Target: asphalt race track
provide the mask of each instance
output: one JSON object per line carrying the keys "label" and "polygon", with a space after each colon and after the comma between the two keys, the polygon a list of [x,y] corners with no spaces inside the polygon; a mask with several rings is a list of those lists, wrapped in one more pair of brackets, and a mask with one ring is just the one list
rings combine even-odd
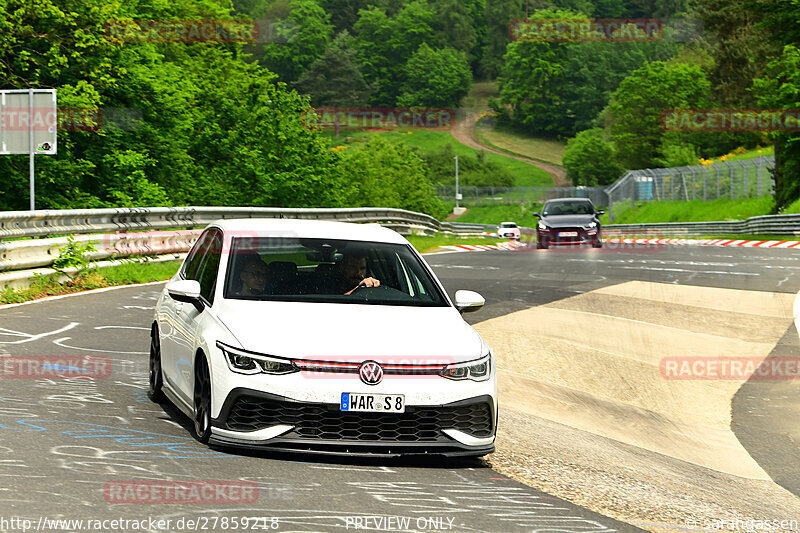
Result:
{"label": "asphalt race track", "polygon": [[[248,529],[288,531],[502,531],[583,532],[638,531],[631,523],[620,522],[525,485],[493,470],[485,460],[352,460],[291,455],[245,454],[203,447],[190,436],[189,421],[170,405],[156,405],[147,400],[147,352],[154,305],[161,283],[99,292],[0,309],[0,354],[19,356],[93,356],[110,358],[110,375],[101,379],[1,379],[0,385],[0,532],[21,530],[5,520],[26,519],[41,531],[80,531],[80,525],[61,527],[45,519],[158,519],[172,521],[168,527],[148,525],[138,531],[235,530],[233,519],[264,517],[250,521]],[[678,291],[665,296],[672,299],[707,290],[724,290],[755,295],[741,300],[748,309],[729,309],[744,316],[760,305],[759,295],[777,293],[782,307],[800,288],[800,252],[794,250],[665,246],[647,247],[624,248],[431,254],[426,257],[452,296],[456,289],[475,289],[487,299],[483,310],[464,316],[483,333],[518,313],[544,313],[548,316],[580,312],[600,300],[624,309],[624,300],[653,287],[678,286]],[[779,489],[800,496],[800,460],[795,452],[800,433],[795,423],[799,395],[794,381],[766,382],[744,383],[733,396],[730,428],[752,461],[751,469],[727,474],[758,479],[762,468]],[[132,482],[196,481],[241,482],[256,489],[254,498],[227,500],[224,492],[209,504],[120,502],[109,489]],[[779,335],[760,339],[762,346],[775,344],[770,357],[797,353],[797,332],[784,326]],[[706,457],[687,457],[648,445],[648,451],[702,466]],[[680,320],[680,304],[670,300],[670,319]],[[764,322],[778,320],[765,310]],[[747,324],[731,323],[743,334]],[[654,531],[644,519],[634,522]],[[598,431],[604,438],[624,440]],[[200,521],[188,528],[186,520]]]}

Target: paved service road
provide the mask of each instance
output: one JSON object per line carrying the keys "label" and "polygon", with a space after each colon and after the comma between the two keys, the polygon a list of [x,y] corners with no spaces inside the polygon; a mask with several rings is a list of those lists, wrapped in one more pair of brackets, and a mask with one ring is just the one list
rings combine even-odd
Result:
{"label": "paved service road", "polygon": [[[275,517],[277,521],[251,522],[251,526],[277,526],[280,531],[380,530],[463,531],[636,531],[636,527],[607,518],[502,476],[479,460],[454,462],[322,459],[292,455],[238,454],[205,448],[190,437],[187,420],[173,408],[153,404],[146,399],[148,330],[160,284],[105,291],[0,310],[0,353],[16,355],[98,356],[111,358],[111,375],[104,379],[3,379],[0,391],[0,523],[0,531],[14,530],[1,520],[19,516],[37,523],[43,517],[73,519],[172,519],[169,530],[185,530],[186,520],[201,518],[209,531],[215,517]],[[486,308],[465,318],[475,324],[632,281],[791,293],[800,289],[800,253],[792,250],[728,249],[683,247],[635,248],[628,250],[562,250],[507,252],[449,253],[426,256],[451,294],[457,289],[474,289],[486,296]],[[251,483],[259,490],[256,502],[232,504],[220,493],[215,504],[150,504],[108,503],[120,481],[164,481],[235,480]]]}

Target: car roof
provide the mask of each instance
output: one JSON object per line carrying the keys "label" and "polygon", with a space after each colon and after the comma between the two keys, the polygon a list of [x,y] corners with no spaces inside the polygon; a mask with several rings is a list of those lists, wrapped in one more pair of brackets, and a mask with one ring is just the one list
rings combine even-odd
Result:
{"label": "car roof", "polygon": [[560,198],[548,200],[548,203],[553,202],[567,202],[580,201],[592,203],[590,202],[592,201],[588,198],[581,198],[576,197],[572,198]]}
{"label": "car roof", "polygon": [[506,224],[512,224],[516,225],[516,223],[511,221],[507,222],[501,222],[501,225]]}
{"label": "car roof", "polygon": [[209,225],[218,227],[226,233],[232,232],[240,233],[244,236],[255,236],[314,238],[352,240],[388,243],[407,244],[407,242],[399,233],[378,224],[364,224],[316,220],[292,219],[247,218],[218,220]]}

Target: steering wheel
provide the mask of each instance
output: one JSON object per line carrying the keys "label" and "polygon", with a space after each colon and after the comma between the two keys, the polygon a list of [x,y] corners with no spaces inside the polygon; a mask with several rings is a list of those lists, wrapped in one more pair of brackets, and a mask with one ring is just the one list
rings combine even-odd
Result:
{"label": "steering wheel", "polygon": [[366,300],[373,298],[401,301],[410,299],[409,295],[399,290],[387,285],[381,285],[377,287],[368,287],[360,284],[356,289],[351,292],[350,296],[357,296]]}

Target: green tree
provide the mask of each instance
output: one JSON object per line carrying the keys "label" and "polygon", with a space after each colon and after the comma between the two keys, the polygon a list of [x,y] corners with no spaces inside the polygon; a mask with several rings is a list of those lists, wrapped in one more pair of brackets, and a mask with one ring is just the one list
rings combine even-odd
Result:
{"label": "green tree", "polygon": [[474,21],[471,17],[470,5],[462,0],[437,0],[432,3],[435,15],[433,27],[437,38],[437,46],[441,48],[448,47],[469,54],[472,50],[476,41],[476,31],[473,25]]}
{"label": "green tree", "polygon": [[563,158],[563,164],[567,171],[567,177],[576,186],[603,186],[611,183],[620,177],[623,170],[616,162],[612,145],[604,139],[604,132],[602,128],[594,128],[578,133],[576,137],[568,141]]}
{"label": "green tree", "polygon": [[767,61],[766,58],[769,51],[768,33],[761,24],[762,13],[754,7],[757,2],[732,2],[725,0],[692,0],[690,7],[692,16],[697,18],[702,25],[704,35],[714,60],[709,75],[715,99],[722,106],[753,106],[755,101],[750,89],[754,78],[760,76]]}
{"label": "green tree", "polygon": [[[677,48],[674,43],[664,42],[650,43],[558,42],[522,41],[509,43],[501,75],[498,79],[501,99],[493,105],[503,118],[515,126],[533,133],[570,136],[581,130],[592,127],[598,114],[608,102],[610,96],[625,76],[649,61],[669,58]],[[564,19],[579,20],[586,17],[571,11],[542,10],[531,15],[535,19]]]}
{"label": "green tree", "polygon": [[462,97],[468,93],[472,81],[472,77],[465,53],[448,48],[433,50],[427,44],[423,43],[405,66],[405,81],[402,86],[402,92],[397,101],[398,106],[453,107],[457,107]]}
{"label": "green tree", "polygon": [[277,74],[280,80],[288,83],[296,81],[318,58],[322,56],[330,41],[333,30],[329,16],[315,0],[290,0],[288,16],[274,24],[272,30],[276,41],[265,44],[260,59],[262,64]]}
{"label": "green tree", "polygon": [[[473,155],[459,155],[459,180],[461,185],[476,186],[511,187],[514,183],[514,177],[510,171],[500,165],[487,160],[485,152],[481,150]],[[454,160],[455,152],[451,144],[447,144],[436,150],[418,153],[424,159],[428,168],[428,175],[431,182],[437,185],[453,185],[455,181],[455,164]]]}
{"label": "green tree", "polygon": [[366,142],[356,144],[341,152],[340,172],[350,180],[348,189],[347,205],[358,206],[392,207],[421,212],[440,218],[446,215],[447,210],[436,196],[434,188],[428,179],[425,163],[414,151],[402,144],[392,144],[375,135]]}
{"label": "green tree", "polygon": [[500,73],[506,48],[511,41],[509,29],[511,22],[516,19],[524,18],[525,12],[523,5],[523,0],[487,0],[485,11],[486,28],[485,45],[482,55],[480,67],[482,75],[488,78],[494,78]]}
{"label": "green tree", "polygon": [[361,68],[367,82],[374,89],[371,104],[379,106],[394,106],[399,95],[404,73],[403,67],[422,43],[433,43],[436,39],[433,31],[434,13],[424,0],[414,0],[405,4],[395,16],[390,16],[383,10],[376,8],[361,11],[360,16],[354,27],[356,47]]}
{"label": "green tree", "polygon": [[[754,85],[759,104],[766,108],[781,108],[796,109],[800,108],[800,48],[793,45],[787,45],[780,56],[769,63],[764,73],[764,77],[756,80]],[[773,173],[775,180],[775,196],[777,209],[783,208],[800,196],[800,134],[793,132],[777,132],[771,133],[775,149],[775,166]]]}
{"label": "green tree", "polygon": [[625,168],[634,169],[656,166],[665,153],[663,142],[665,138],[672,140],[674,144],[682,139],[691,139],[697,136],[692,134],[672,134],[666,138],[660,122],[663,111],[675,108],[707,108],[710,100],[710,84],[701,68],[695,65],[669,64],[662,62],[653,62],[642,67],[623,80],[604,111],[604,117],[611,142],[615,148],[618,162]]}
{"label": "green tree", "polygon": [[369,89],[362,75],[355,57],[356,52],[350,45],[350,35],[345,30],[334,39],[323,56],[314,62],[308,71],[302,74],[299,79],[294,85],[301,92],[310,95],[312,104],[316,106],[356,106],[367,102],[369,95]]}
{"label": "green tree", "polygon": [[372,2],[369,0],[320,0],[320,4],[331,17],[331,21],[337,34],[343,31],[351,31],[355,23],[358,19],[358,12],[362,9],[367,9]]}
{"label": "green tree", "polygon": [[[114,126],[106,112],[97,132],[59,128],[57,156],[37,158],[37,205],[42,208],[63,208],[171,204],[308,206],[321,205],[342,205],[342,183],[336,168],[338,160],[315,131],[308,130],[301,118],[310,106],[307,100],[275,82],[273,73],[243,60],[240,44],[120,43],[108,39],[104,25],[110,20],[135,18],[158,19],[226,18],[226,9],[206,2],[140,4],[128,3],[124,5],[88,0],[63,9],[63,0],[43,0],[35,5],[20,1],[0,4],[0,83],[5,87],[58,87],[59,107],[102,111],[113,107],[135,119]],[[0,209],[24,209],[27,205],[27,156],[5,156],[0,159]]]}

